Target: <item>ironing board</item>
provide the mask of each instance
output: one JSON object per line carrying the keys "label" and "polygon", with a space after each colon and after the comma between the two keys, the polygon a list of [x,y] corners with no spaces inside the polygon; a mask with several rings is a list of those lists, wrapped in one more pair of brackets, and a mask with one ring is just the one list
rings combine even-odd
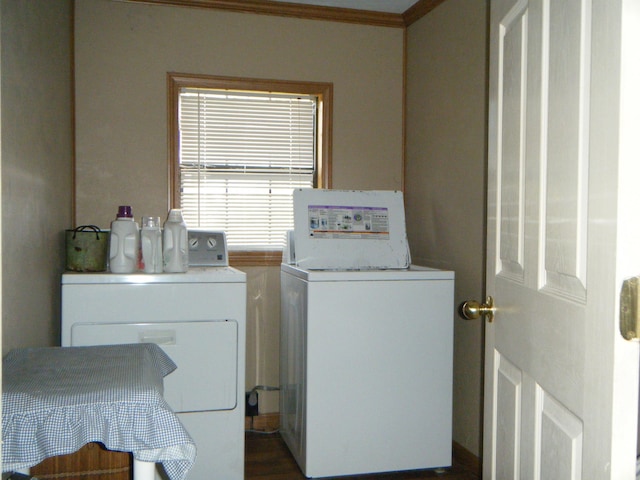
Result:
{"label": "ironing board", "polygon": [[30,348],[13,350],[2,361],[2,472],[23,471],[49,457],[73,453],[89,442],[101,442],[110,450],[132,452],[134,459],[134,480],[154,479],[155,463],[161,462],[170,480],[183,480],[194,462],[196,454],[195,444],[163,397],[163,378],[177,368],[174,363],[155,343],[105,346]]}

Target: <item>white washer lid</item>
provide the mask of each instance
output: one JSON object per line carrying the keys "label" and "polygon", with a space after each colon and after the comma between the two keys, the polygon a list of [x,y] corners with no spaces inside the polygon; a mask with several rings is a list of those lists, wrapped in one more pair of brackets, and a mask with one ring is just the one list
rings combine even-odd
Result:
{"label": "white washer lid", "polygon": [[389,269],[408,268],[410,264],[410,254],[406,232],[403,193],[398,191],[354,191],[311,189],[295,189],[293,193],[294,219],[293,243],[295,250],[295,264],[306,269]]}

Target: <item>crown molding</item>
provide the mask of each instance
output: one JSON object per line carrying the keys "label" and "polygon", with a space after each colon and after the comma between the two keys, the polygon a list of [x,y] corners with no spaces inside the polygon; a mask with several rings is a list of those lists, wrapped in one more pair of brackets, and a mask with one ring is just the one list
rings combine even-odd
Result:
{"label": "crown molding", "polygon": [[214,9],[245,13],[261,14],[308,19],[362,24],[387,27],[404,28],[405,23],[402,15],[382,12],[333,7],[317,6],[267,0],[123,0],[128,2],[185,7]]}
{"label": "crown molding", "polygon": [[238,12],[270,15],[360,24],[399,28],[407,27],[418,20],[444,2],[446,0],[420,0],[402,14],[397,14],[365,10],[360,10],[345,8],[305,5],[292,2],[279,2],[268,0],[120,0],[128,2],[199,8],[206,8]]}
{"label": "crown molding", "polygon": [[406,28],[430,12],[446,0],[420,0],[402,14],[404,25],[405,23]]}

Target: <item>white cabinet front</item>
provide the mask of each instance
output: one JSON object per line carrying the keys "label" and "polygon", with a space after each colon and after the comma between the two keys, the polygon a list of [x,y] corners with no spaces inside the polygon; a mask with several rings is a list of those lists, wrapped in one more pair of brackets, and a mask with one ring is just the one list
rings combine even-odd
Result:
{"label": "white cabinet front", "polygon": [[156,343],[165,351],[176,364],[178,368],[164,379],[164,397],[175,412],[190,412],[233,409],[237,406],[238,350],[238,323],[232,320],[220,321],[192,321],[152,323],[74,323],[71,328],[71,346],[101,345],[131,343]]}

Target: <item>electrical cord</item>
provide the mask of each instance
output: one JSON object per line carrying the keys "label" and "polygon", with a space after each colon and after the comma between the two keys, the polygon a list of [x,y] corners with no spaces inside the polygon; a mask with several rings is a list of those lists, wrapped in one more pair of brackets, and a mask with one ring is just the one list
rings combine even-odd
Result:
{"label": "electrical cord", "polygon": [[[278,387],[263,385],[255,385],[248,393],[248,404],[252,406],[257,406],[258,402],[258,398],[257,391],[278,391],[281,389]],[[265,435],[270,435],[275,434],[279,432],[279,428],[272,430],[258,430],[253,428],[254,416],[251,416],[251,428],[248,429],[247,432]]]}
{"label": "electrical cord", "polygon": [[261,430],[253,429],[254,428],[246,430],[246,432],[264,435],[271,435],[279,433],[279,429],[269,430]]}

